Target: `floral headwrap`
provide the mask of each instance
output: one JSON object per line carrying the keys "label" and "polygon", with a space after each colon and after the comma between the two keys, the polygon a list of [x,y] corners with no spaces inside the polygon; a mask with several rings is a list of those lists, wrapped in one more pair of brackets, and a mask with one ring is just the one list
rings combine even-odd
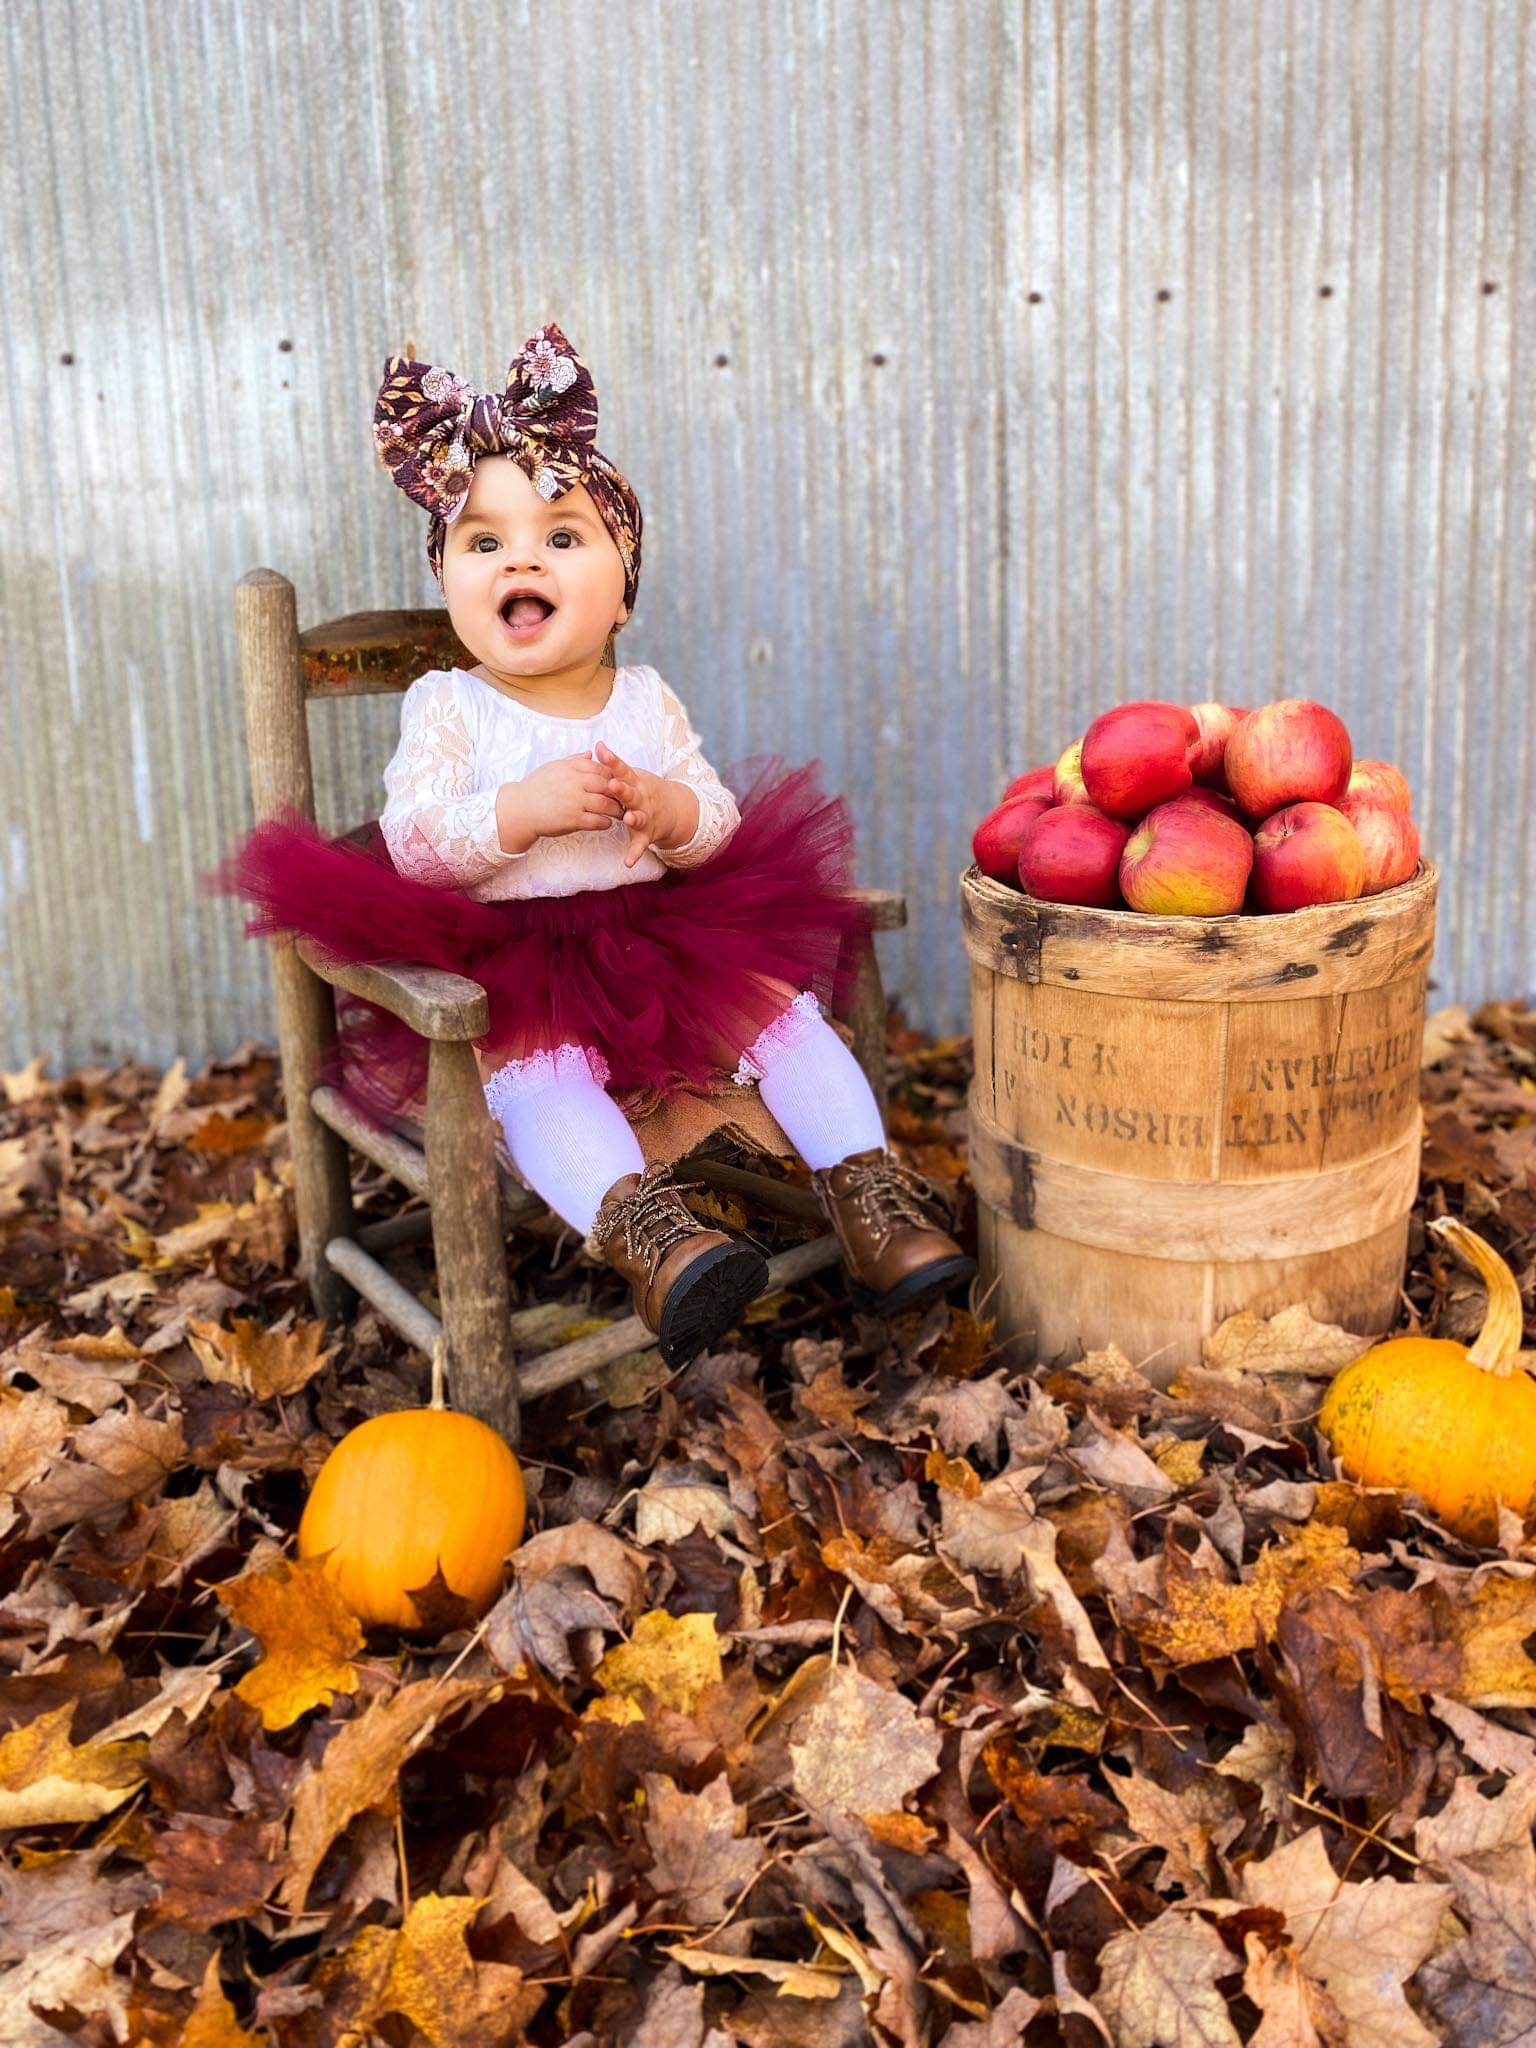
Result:
{"label": "floral headwrap", "polygon": [[513,359],[502,395],[483,393],[450,371],[414,360],[412,342],[387,360],[373,418],[375,445],[394,482],[432,515],[427,546],[428,559],[441,588],[445,529],[464,509],[477,456],[505,453],[517,462],[543,499],[555,501],[577,484],[584,485],[618,550],[625,570],[624,604],[633,613],[641,559],[642,514],[629,481],[595,447],[598,407],[591,372],[553,322],[535,331]]}

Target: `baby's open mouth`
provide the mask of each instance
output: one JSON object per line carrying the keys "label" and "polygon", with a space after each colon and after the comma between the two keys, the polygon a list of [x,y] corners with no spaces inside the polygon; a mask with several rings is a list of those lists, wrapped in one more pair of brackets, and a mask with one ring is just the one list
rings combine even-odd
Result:
{"label": "baby's open mouth", "polygon": [[552,614],[555,606],[540,597],[525,593],[509,596],[500,607],[500,616],[512,631],[531,631],[544,623]]}

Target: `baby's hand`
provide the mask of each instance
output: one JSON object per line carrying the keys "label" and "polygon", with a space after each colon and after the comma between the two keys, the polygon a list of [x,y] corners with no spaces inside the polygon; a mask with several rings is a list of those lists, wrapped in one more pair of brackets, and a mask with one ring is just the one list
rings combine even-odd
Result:
{"label": "baby's hand", "polygon": [[498,792],[497,811],[498,832],[504,851],[527,851],[539,836],[560,836],[579,831],[607,831],[621,815],[624,807],[606,788],[610,772],[587,752],[547,762],[519,782],[503,784]]}
{"label": "baby's hand", "polygon": [[647,849],[658,839],[665,843],[672,838],[675,824],[670,784],[652,772],[632,767],[600,740],[593,750],[599,762],[607,771],[606,791],[620,802],[624,824],[630,829],[629,847],[624,864],[632,868]]}

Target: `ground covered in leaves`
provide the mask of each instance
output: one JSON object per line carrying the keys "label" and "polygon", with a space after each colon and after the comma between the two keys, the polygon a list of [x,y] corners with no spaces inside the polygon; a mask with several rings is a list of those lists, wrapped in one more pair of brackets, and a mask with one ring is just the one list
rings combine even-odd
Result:
{"label": "ground covered in leaves", "polygon": [[[306,1487],[335,1439],[366,1416],[424,1399],[426,1371],[369,1312],[331,1329],[314,1321],[294,1272],[289,1171],[274,1060],[254,1045],[194,1076],[133,1066],[5,1075],[0,1133],[0,2042],[201,2048],[624,2043],[633,2048],[831,2048],[859,2042],[1388,2048],[1536,2041],[1536,1554],[1511,1516],[1500,1550],[1469,1551],[1405,1499],[1342,1484],[1312,1428],[1326,1380],[1361,1344],[1298,1313],[1224,1325],[1201,1368],[1161,1391],[1119,1352],[1040,1362],[999,1345],[982,1300],[887,1324],[854,1313],[834,1273],[758,1307],[729,1347],[670,1377],[648,1353],[537,1407],[527,1423],[532,1532],[487,1623],[426,1645],[358,1629],[292,1548]],[[1536,1013],[1503,1005],[1432,1019],[1423,1078],[1429,1141],[1401,1325],[1471,1336],[1481,1296],[1423,1237],[1423,1217],[1453,1210],[1502,1248],[1529,1294],[1536,1229]],[[909,1158],[956,1189],[965,1232],[964,1043],[929,1044],[895,1027],[893,1128]],[[624,1304],[619,1283],[556,1231],[510,1245],[518,1300],[549,1302],[549,1341]],[[365,1215],[390,1213],[399,1193],[369,1169],[356,1186]],[[403,1250],[395,1269],[431,1302],[430,1258]]]}

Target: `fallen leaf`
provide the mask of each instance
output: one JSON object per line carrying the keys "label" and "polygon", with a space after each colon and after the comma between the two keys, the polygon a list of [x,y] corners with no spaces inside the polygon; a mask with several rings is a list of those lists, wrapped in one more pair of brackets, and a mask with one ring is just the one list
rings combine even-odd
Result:
{"label": "fallen leaf", "polygon": [[294,1913],[302,1909],[314,1876],[329,1846],[356,1815],[376,1808],[393,1812],[398,1796],[397,1780],[402,1763],[425,1740],[439,1720],[488,1688],[484,1680],[443,1678],[414,1681],[387,1698],[370,1704],[359,1717],[344,1724],[330,1741],[318,1766],[310,1765],[294,1793],[288,1872],[279,1895],[281,1903]]}
{"label": "fallen leaf", "polygon": [[329,1363],[339,1346],[322,1349],[327,1325],[321,1320],[298,1323],[288,1330],[267,1329],[250,1319],[235,1318],[228,1330],[216,1323],[200,1319],[188,1319],[188,1341],[211,1381],[239,1386],[260,1400],[296,1393]]}
{"label": "fallen leaf", "polygon": [[73,1700],[0,1737],[0,1829],[92,1821],[120,1806],[143,1779],[143,1743],[90,1741],[71,1746],[69,1732],[78,1701]]}
{"label": "fallen leaf", "polygon": [[703,1528],[709,1535],[730,1534],[735,1528],[735,1513],[727,1493],[720,1487],[704,1483],[659,1483],[654,1476],[637,1494],[635,1504],[635,1534],[641,1546],[680,1541],[694,1529]]}
{"label": "fallen leaf", "polygon": [[1205,1365],[1215,1371],[1248,1374],[1291,1374],[1319,1378],[1329,1377],[1373,1346],[1380,1338],[1358,1334],[1313,1318],[1303,1304],[1294,1304],[1267,1318],[1246,1311],[1227,1318],[1206,1337],[1202,1348]]}
{"label": "fallen leaf", "polygon": [[13,1525],[18,1517],[21,1496],[35,1485],[62,1449],[69,1435],[70,1423],[66,1407],[44,1391],[25,1391],[17,1398],[0,1400],[0,1534]]}
{"label": "fallen leaf", "polygon": [[26,1507],[32,1532],[39,1535],[70,1522],[86,1521],[158,1492],[181,1461],[186,1444],[179,1416],[156,1420],[135,1407],[113,1410],[74,1432],[69,1455],[27,1492]]}
{"label": "fallen leaf", "polygon": [[1536,1770],[1527,1770],[1504,1786],[1496,1797],[1485,1797],[1480,1779],[1466,1774],[1456,1780],[1446,1803],[1435,1815],[1419,1820],[1414,1833],[1414,1849],[1426,1864],[1449,1873],[1455,1863],[1486,1877],[1516,1885],[1536,1886],[1536,1851],[1532,1844],[1532,1829],[1536,1822]]}
{"label": "fallen leaf", "polygon": [[645,1576],[636,1555],[619,1537],[589,1521],[577,1521],[540,1532],[511,1553],[513,1583],[485,1619],[486,1645],[502,1669],[515,1672],[526,1661],[565,1681],[577,1675],[577,1664],[571,1653],[572,1636],[596,1643],[602,1632],[619,1632],[642,1596]]}
{"label": "fallen leaf", "polygon": [[176,2048],[265,2048],[262,2037],[239,2027],[234,2009],[222,1988],[219,1951],[215,1950],[209,1956],[195,2002],[178,2038]]}
{"label": "fallen leaf", "polygon": [[1128,1616],[1128,1623],[1140,1640],[1171,1664],[1182,1665],[1228,1656],[1251,1648],[1274,1633],[1283,1604],[1303,1585],[1348,1586],[1359,1559],[1341,1528],[1313,1522],[1285,1533],[1261,1552],[1246,1579],[1234,1584],[1211,1572],[1196,1569],[1176,1543],[1168,1547],[1163,1606]]}
{"label": "fallen leaf", "polygon": [[941,1490],[942,1533],[939,1547],[965,1569],[1010,1576],[1024,1571],[1032,1598],[1052,1606],[1080,1661],[1094,1668],[1108,1669],[1108,1660],[1084,1607],[1057,1562],[1057,1528],[1038,1513],[1023,1475],[1010,1473],[978,1486],[976,1492]]}
{"label": "fallen leaf", "polygon": [[1216,1776],[1197,1777],[1178,1791],[1167,1789],[1150,1776],[1133,1770],[1128,1776],[1116,1773],[1109,1777],[1110,1788],[1123,1807],[1135,1835],[1164,1852],[1166,1861],[1159,1888],[1167,1881],[1177,1882],[1188,1896],[1201,1896],[1211,1890],[1211,1849],[1213,1840],[1223,1847],[1240,1832],[1243,1824],[1237,1797],[1231,1786]]}
{"label": "fallen leaf", "polygon": [[364,1631],[318,1559],[291,1561],[284,1559],[268,1569],[218,1584],[214,1589],[237,1621],[260,1639],[263,1659],[239,1680],[234,1690],[260,1712],[264,1728],[282,1730],[314,1707],[328,1704],[339,1693],[355,1693],[359,1682],[354,1658],[364,1645]]}
{"label": "fallen leaf", "polygon": [[986,2020],[961,2022],[949,2027],[943,2036],[944,2048],[1018,2048],[1031,2021],[1044,2009],[1041,2002],[1016,1985],[1007,1992]]}
{"label": "fallen leaf", "polygon": [[1536,1667],[1523,1645],[1536,1631],[1536,1577],[1513,1577],[1497,1571],[1455,1602],[1455,1625],[1461,1646],[1463,1666],[1459,1683],[1441,1689],[1469,1706],[1485,1708],[1525,1708],[1536,1706]]}
{"label": "fallen leaf", "polygon": [[1100,1982],[1094,2001],[1109,2023],[1116,2048],[1241,2048],[1241,2039],[1230,2017],[1228,2001],[1216,1988],[1218,1979],[1234,1974],[1237,1965],[1216,1931],[1208,1924],[1173,1907],[1145,1926],[1115,1936],[1106,1944],[1100,1958]]}
{"label": "fallen leaf", "polygon": [[662,1944],[662,1952],[672,1957],[685,1968],[702,1975],[760,1975],[779,1985],[782,1996],[836,2000],[843,1981],[842,1975],[821,1965],[724,1954],[693,1947]]}
{"label": "fallen leaf", "polygon": [[647,1809],[644,1831],[654,1859],[650,1879],[657,1892],[672,1902],[681,1917],[701,1926],[722,1918],[743,1888],[761,1867],[765,1851],[761,1838],[745,1836],[746,1809],[734,1803],[725,1776],[716,1777],[697,1795],[682,1791],[671,1779],[652,1773],[644,1778]]}
{"label": "fallen leaf", "polygon": [[941,1739],[937,1726],[922,1717],[903,1694],[878,1685],[847,1663],[834,1670],[820,1696],[801,1721],[801,1740],[789,1744],[794,1790],[814,1813],[885,1813],[901,1808],[906,1796],[928,1780],[937,1770]]}
{"label": "fallen leaf", "polygon": [[1308,1976],[1297,1953],[1289,1946],[1274,1950],[1267,1948],[1260,1934],[1245,1934],[1246,1966],[1242,1990],[1264,2017],[1251,2039],[1249,2048],[1346,2048],[1354,2038],[1340,2009],[1325,1988]]}
{"label": "fallen leaf", "polygon": [[127,2039],[126,1996],[131,1987],[128,1977],[116,1974],[114,1965],[133,1938],[135,1915],[130,1911],[90,1929],[69,1932],[31,1952],[0,1978],[0,2038],[8,2048],[58,2048],[64,2036],[40,2017],[38,2012],[73,2008],[77,2013],[109,2021],[118,2039]]}
{"label": "fallen leaf", "polygon": [[723,1674],[717,1627],[713,1614],[691,1613],[676,1617],[664,1610],[654,1610],[640,1616],[629,1641],[610,1650],[597,1668],[596,1679],[610,1694],[690,1712],[706,1687],[720,1682]]}
{"label": "fallen leaf", "polygon": [[1250,1902],[1282,1913],[1302,1972],[1326,1992],[1345,2019],[1350,2048],[1433,2048],[1435,2037],[1425,2029],[1405,1999],[1403,1986],[1434,1949],[1450,1890],[1441,1884],[1378,1878],[1355,1884],[1339,1878],[1328,1857],[1321,1828],[1314,1827],[1270,1856],[1244,1865],[1241,1875],[1242,1892]]}

